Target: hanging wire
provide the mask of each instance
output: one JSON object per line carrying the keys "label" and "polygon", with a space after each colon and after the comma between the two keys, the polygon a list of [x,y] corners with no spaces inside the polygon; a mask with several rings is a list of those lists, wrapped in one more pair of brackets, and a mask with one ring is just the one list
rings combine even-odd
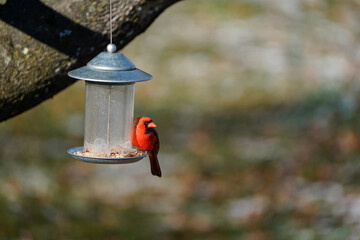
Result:
{"label": "hanging wire", "polygon": [[112,44],[112,0],[108,0],[110,1],[109,8],[110,6],[110,44]]}

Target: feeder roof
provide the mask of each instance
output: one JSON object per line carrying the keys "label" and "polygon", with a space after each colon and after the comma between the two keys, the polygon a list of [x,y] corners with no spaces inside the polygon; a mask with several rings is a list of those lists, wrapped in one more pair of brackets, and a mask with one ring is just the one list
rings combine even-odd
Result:
{"label": "feeder roof", "polygon": [[153,77],[151,75],[141,70],[137,69],[133,63],[124,55],[120,53],[101,52],[94,58],[83,67],[73,70],[68,73],[68,76],[77,79],[94,82],[110,84],[129,84],[134,82],[145,81],[149,80]]}

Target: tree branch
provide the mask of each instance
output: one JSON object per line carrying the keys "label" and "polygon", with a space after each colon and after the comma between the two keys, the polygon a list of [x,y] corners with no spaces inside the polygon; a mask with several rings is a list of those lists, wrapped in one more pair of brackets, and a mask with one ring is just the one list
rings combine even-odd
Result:
{"label": "tree branch", "polygon": [[[70,78],[66,75],[69,70],[82,66],[104,49],[108,43],[109,19],[109,9],[108,0],[89,1],[49,0],[41,2],[37,0],[7,0],[0,8],[0,69],[4,69],[0,73],[0,121],[4,121],[33,107],[54,95],[73,83],[75,80]],[[141,33],[168,7],[179,0],[125,0],[113,2],[113,41],[120,49]]]}

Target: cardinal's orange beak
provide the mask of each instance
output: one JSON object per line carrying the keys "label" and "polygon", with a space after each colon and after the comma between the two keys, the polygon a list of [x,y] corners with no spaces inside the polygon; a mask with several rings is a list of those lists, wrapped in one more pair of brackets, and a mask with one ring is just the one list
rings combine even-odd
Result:
{"label": "cardinal's orange beak", "polygon": [[148,127],[151,128],[157,127],[155,123],[153,122],[152,122],[148,124]]}

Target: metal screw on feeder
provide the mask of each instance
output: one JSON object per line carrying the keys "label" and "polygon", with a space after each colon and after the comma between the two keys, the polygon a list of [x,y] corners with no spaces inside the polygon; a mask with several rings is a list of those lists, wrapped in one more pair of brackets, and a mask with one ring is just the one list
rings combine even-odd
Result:
{"label": "metal screw on feeder", "polygon": [[[112,42],[112,36],[110,36],[110,43],[107,47],[107,52],[102,52],[89,62],[83,67],[70,71],[67,75],[76,79],[85,80],[86,84],[84,146],[69,149],[68,153],[75,158],[82,161],[97,163],[129,163],[138,161],[147,155],[145,153],[141,155],[137,154],[133,155],[134,149],[132,149],[132,128],[134,108],[134,90],[135,82],[146,81],[152,79],[151,75],[136,68],[130,60],[121,53],[116,53],[116,47]],[[111,0],[110,2],[110,18],[111,20]],[[110,29],[112,29],[111,24],[110,19]]]}

